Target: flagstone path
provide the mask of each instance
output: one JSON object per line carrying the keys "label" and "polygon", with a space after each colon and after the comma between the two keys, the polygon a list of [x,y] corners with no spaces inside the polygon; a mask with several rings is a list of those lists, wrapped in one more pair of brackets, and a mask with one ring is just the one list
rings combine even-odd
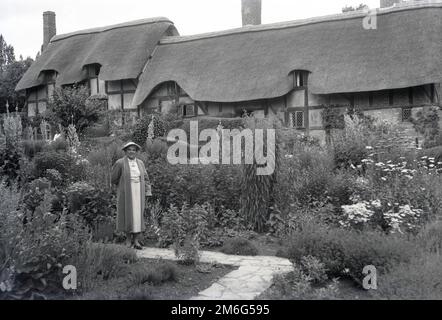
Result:
{"label": "flagstone path", "polygon": [[[191,300],[253,300],[272,285],[272,280],[275,275],[287,273],[293,270],[293,266],[288,259],[268,256],[237,256],[214,252],[202,251],[200,259],[201,263],[215,263],[240,267],[219,280],[206,290],[200,292],[198,296],[191,298]],[[151,259],[160,258],[168,260],[177,260],[173,250],[153,248],[146,248],[137,253],[139,258],[149,258]]]}

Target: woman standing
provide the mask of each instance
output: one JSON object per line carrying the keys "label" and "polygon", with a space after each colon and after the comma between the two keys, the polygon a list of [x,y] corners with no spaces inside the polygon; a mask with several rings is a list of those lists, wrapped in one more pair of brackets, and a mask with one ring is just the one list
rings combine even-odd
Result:
{"label": "woman standing", "polygon": [[145,197],[152,197],[150,181],[144,165],[142,161],[135,157],[141,148],[139,145],[133,142],[129,142],[122,148],[126,156],[116,162],[112,170],[112,183],[118,187],[117,192],[117,230],[127,234],[127,244],[132,245],[138,250],[143,249],[139,239],[141,233],[145,231],[144,217],[145,201]]}

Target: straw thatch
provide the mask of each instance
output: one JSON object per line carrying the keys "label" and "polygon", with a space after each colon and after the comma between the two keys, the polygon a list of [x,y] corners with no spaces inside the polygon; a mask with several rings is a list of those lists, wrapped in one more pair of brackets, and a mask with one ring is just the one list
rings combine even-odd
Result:
{"label": "straw thatch", "polygon": [[293,88],[289,73],[296,69],[310,70],[309,88],[313,94],[323,94],[370,91],[407,87],[442,81],[442,4],[433,3],[377,11],[377,30],[364,30],[362,22],[367,13],[359,12],[293,22],[248,27],[227,31],[196,36],[170,38],[162,40],[141,77],[133,105],[140,105],[158,85],[166,81],[175,81],[196,101],[233,102],[278,97],[286,94]]}
{"label": "straw thatch", "polygon": [[[61,85],[77,83],[85,79],[86,75],[84,68],[85,65],[97,63],[101,65],[100,79],[109,81],[114,80],[138,78],[144,67],[148,58],[161,38],[170,27],[174,28],[173,23],[166,18],[155,18],[142,20],[101,28],[86,30],[54,37],[47,48],[36,62],[35,61],[17,85],[16,90],[20,90],[40,85],[44,80],[41,72],[47,70],[54,70],[58,72],[57,84]],[[173,34],[177,34],[175,28]]]}

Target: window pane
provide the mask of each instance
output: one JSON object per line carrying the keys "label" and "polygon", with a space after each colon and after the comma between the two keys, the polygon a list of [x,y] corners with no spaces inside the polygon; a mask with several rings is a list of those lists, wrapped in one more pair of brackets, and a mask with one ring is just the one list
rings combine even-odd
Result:
{"label": "window pane", "polygon": [[31,89],[30,91],[29,98],[28,100],[32,101],[35,100],[33,101],[37,100],[37,90],[35,89]]}
{"label": "window pane", "polygon": [[128,90],[136,90],[136,86],[134,84],[132,80],[123,80],[123,88],[125,91]]}
{"label": "window pane", "polygon": [[99,80],[99,93],[101,94],[105,94],[105,81],[101,80]]}
{"label": "window pane", "polygon": [[29,103],[28,106],[28,116],[31,117],[35,116],[36,114],[36,104],[34,103]]}
{"label": "window pane", "polygon": [[41,99],[46,99],[47,97],[47,95],[46,86],[44,86],[38,89],[38,97],[39,101]]}
{"label": "window pane", "polygon": [[303,127],[304,125],[304,113],[302,112],[296,112],[296,127]]}
{"label": "window pane", "polygon": [[117,94],[115,95],[109,95],[108,98],[108,102],[109,110],[120,110],[121,108],[121,95]]}
{"label": "window pane", "polygon": [[408,109],[403,109],[402,112],[402,121],[409,121],[411,120],[412,112],[411,108],[406,108]]}
{"label": "window pane", "polygon": [[96,95],[98,93],[97,88],[97,84],[98,80],[96,78],[94,79],[90,79],[90,83],[91,95]]}
{"label": "window pane", "polygon": [[108,81],[108,92],[121,92],[121,86],[120,81]]}
{"label": "window pane", "polygon": [[46,102],[39,102],[38,107],[38,112],[39,114],[43,114],[46,110],[47,106],[46,107]]}
{"label": "window pane", "polygon": [[124,94],[124,109],[133,109],[135,108],[136,110],[136,107],[132,108],[131,104],[134,96],[134,94],[130,93],[132,94]]}

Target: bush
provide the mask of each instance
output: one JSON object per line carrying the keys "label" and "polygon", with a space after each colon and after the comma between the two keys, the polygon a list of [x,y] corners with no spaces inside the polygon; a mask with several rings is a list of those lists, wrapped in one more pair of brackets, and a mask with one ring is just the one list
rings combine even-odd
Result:
{"label": "bush", "polygon": [[73,86],[75,87],[57,88],[54,92],[52,98],[48,104],[48,108],[45,114],[45,118],[51,123],[55,125],[61,124],[64,128],[68,128],[69,125],[73,123],[79,135],[80,135],[89,127],[99,120],[106,105],[100,100],[93,97],[90,97],[88,88],[85,86]]}
{"label": "bush", "polygon": [[177,280],[177,276],[178,272],[176,267],[173,263],[164,261],[154,266],[143,265],[139,268],[133,271],[132,276],[135,284],[138,285],[147,283],[156,286],[160,285],[166,282],[172,282]]}
{"label": "bush", "polygon": [[151,159],[147,156],[143,157],[152,185],[153,201],[159,201],[163,208],[167,208],[171,205],[181,207],[185,202],[190,205],[210,203],[217,213],[224,207],[226,209],[239,210],[239,202],[241,186],[239,182],[240,178],[240,166],[212,165],[172,165],[164,158]]}
{"label": "bush", "polygon": [[434,222],[424,227],[421,231],[417,236],[418,243],[425,249],[425,252],[429,252],[435,254],[442,254],[442,222]]}
{"label": "bush", "polygon": [[0,157],[0,176],[5,176],[7,184],[13,184],[19,177],[19,173],[21,168],[22,160],[22,153],[18,149],[14,148],[10,149],[8,148],[1,152]]}
{"label": "bush", "polygon": [[254,256],[258,255],[258,250],[255,245],[252,244],[249,240],[240,238],[235,238],[233,239],[229,239],[225,242],[223,247],[221,248],[221,252],[226,253],[224,254],[239,255],[250,256]]}
{"label": "bush", "polygon": [[264,299],[285,300],[330,300],[337,299],[339,293],[337,280],[335,280],[321,288],[316,288],[312,278],[295,265],[293,271],[285,275],[278,275],[274,277],[273,284],[267,294],[264,294]]}
{"label": "bush", "polygon": [[327,270],[325,266],[318,258],[312,256],[308,256],[306,257],[302,257],[301,260],[301,269],[305,274],[311,278],[312,283],[322,285],[326,283],[328,281]]}
{"label": "bush", "polygon": [[46,141],[40,140],[24,140],[23,142],[22,140],[24,154],[30,159],[31,159],[38,153],[42,151],[43,151],[46,146]]}
{"label": "bush", "polygon": [[387,274],[378,273],[378,290],[374,291],[374,296],[381,299],[404,300],[438,300],[442,299],[442,287],[440,284],[442,276],[442,256],[438,255],[432,255],[425,258],[414,259],[408,264],[403,263],[391,269]]}
{"label": "bush", "polygon": [[138,261],[136,253],[134,250],[124,246],[109,244],[104,244],[88,243],[87,247],[77,259],[74,265],[77,266],[77,273],[79,276],[80,290],[84,292],[92,290],[103,281],[120,277],[127,276],[128,268],[128,264],[133,264]]}
{"label": "bush", "polygon": [[37,299],[58,296],[63,292],[62,286],[63,274],[63,266],[75,264],[77,256],[82,253],[89,238],[89,232],[77,221],[75,216],[63,214],[55,215],[51,213],[50,197],[46,197],[32,214],[32,219],[28,219],[26,224],[21,223],[25,214],[20,212],[10,219],[10,228],[14,228],[15,234],[11,234],[9,240],[16,245],[6,264],[6,271],[8,275],[9,289],[6,293],[0,293],[0,299]]}
{"label": "bush", "polygon": [[153,132],[150,133],[154,135],[154,138],[163,137],[166,133],[165,128],[166,124],[161,114],[151,114],[142,117],[137,123],[134,130],[133,135],[133,141],[141,146],[144,146],[147,138],[149,134],[149,126],[153,120]]}
{"label": "bush", "polygon": [[397,265],[402,262],[409,262],[413,257],[417,256],[418,248],[411,242],[399,236],[387,235],[374,231],[357,232],[359,231],[323,227],[313,224],[308,224],[301,230],[291,236],[287,254],[288,258],[297,263],[301,263],[303,257],[310,256],[318,258],[327,267],[329,276],[351,276],[356,282],[360,283],[362,275],[363,268],[368,265],[374,265],[380,273],[386,272]]}
{"label": "bush", "polygon": [[115,203],[111,193],[92,187],[86,183],[80,182],[72,185],[66,190],[67,208],[71,213],[81,216],[87,224],[92,230],[105,223],[112,223],[112,218],[116,212]]}

